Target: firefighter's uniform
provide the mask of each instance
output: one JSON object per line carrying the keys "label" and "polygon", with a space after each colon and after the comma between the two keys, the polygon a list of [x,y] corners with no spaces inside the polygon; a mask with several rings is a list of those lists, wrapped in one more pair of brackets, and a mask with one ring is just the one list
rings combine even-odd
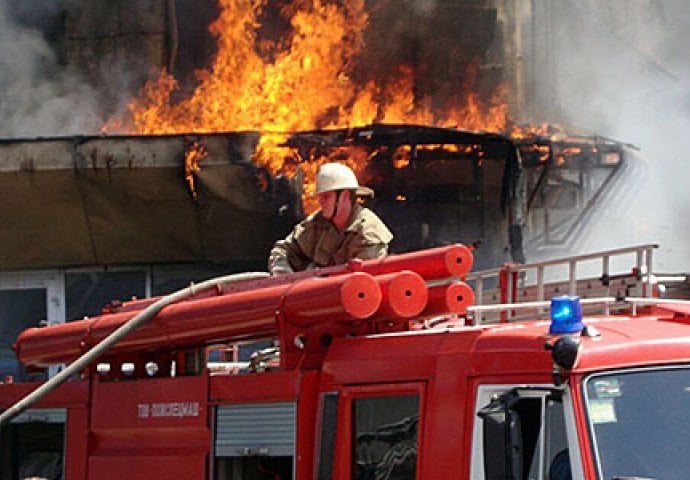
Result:
{"label": "firefighter's uniform", "polygon": [[309,216],[296,226],[286,238],[275,243],[269,257],[269,270],[273,273],[285,273],[304,270],[309,268],[330,266],[345,263],[352,258],[367,259],[377,258],[386,255],[388,246],[393,236],[383,222],[370,210],[355,203],[349,221],[341,233],[332,222],[322,217],[319,211]]}

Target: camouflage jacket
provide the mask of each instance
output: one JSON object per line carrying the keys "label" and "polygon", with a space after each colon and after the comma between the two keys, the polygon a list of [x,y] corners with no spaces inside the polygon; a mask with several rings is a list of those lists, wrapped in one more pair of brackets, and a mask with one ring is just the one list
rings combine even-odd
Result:
{"label": "camouflage jacket", "polygon": [[343,231],[339,231],[332,222],[322,217],[319,210],[299,223],[287,237],[275,243],[270,253],[268,265],[269,271],[274,274],[305,270],[309,268],[330,266],[345,263],[353,258],[366,259],[378,258],[387,254],[388,245],[393,236],[383,222],[370,210],[355,203],[350,219]]}

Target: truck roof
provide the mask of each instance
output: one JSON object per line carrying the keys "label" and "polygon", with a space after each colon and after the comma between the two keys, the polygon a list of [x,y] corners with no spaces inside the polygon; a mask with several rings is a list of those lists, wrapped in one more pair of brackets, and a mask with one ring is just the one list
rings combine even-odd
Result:
{"label": "truck roof", "polygon": [[[337,377],[339,381],[356,383],[364,378],[369,381],[406,377],[410,380],[424,378],[433,374],[439,362],[449,361],[466,363],[469,376],[508,375],[512,373],[529,373],[551,375],[553,367],[551,353],[545,347],[546,342],[553,342],[560,336],[549,334],[549,320],[540,320],[477,326],[449,326],[426,330],[337,339],[324,359],[323,372]],[[596,331],[596,336],[574,334],[581,342],[577,361],[572,371],[579,373],[647,365],[690,362],[690,318],[683,311],[688,306],[667,306],[661,305],[637,314],[590,315],[582,319],[590,332]]]}

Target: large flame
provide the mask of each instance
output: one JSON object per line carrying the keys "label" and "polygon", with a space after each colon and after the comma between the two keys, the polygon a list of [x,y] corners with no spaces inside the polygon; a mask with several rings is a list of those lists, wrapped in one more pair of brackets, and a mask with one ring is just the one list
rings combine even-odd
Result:
{"label": "large flame", "polygon": [[[446,105],[431,107],[431,98],[420,96],[415,87],[415,68],[410,65],[399,65],[395,81],[380,86],[374,79],[355,82],[352,75],[358,56],[365,47],[363,33],[369,19],[364,0],[348,0],[341,5],[325,0],[303,0],[289,3],[280,13],[289,20],[290,34],[279,40],[259,39],[260,16],[268,0],[219,0],[219,16],[208,28],[217,39],[218,51],[209,69],[196,71],[197,88],[185,99],[173,101],[179,85],[166,70],[146,84],[139,97],[128,105],[132,132],[141,134],[194,133],[254,130],[263,133],[253,159],[274,174],[290,170],[289,164],[303,162],[296,152],[277,147],[286,138],[278,133],[321,128],[342,128],[379,123],[410,123],[499,132],[505,130],[507,109],[504,90],[498,90],[487,104],[480,102],[476,93],[450,100]],[[472,71],[468,73],[456,90],[465,92],[467,85],[476,79]],[[324,159],[314,159],[304,176],[308,180]],[[356,168],[360,159],[348,158]]]}

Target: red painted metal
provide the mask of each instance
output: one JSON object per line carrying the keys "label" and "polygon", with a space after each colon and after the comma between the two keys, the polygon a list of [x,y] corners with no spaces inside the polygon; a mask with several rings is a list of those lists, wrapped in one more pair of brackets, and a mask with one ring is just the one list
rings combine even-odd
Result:
{"label": "red painted metal", "polygon": [[[69,478],[122,478],[123,471],[131,480],[154,477],[208,479],[213,461],[215,409],[221,405],[264,404],[293,401],[296,409],[295,480],[318,479],[314,466],[318,464],[319,418],[321,393],[340,394],[340,428],[335,447],[336,478],[350,478],[352,460],[348,453],[355,441],[346,434],[352,423],[352,401],[362,397],[417,394],[420,398],[419,434],[417,446],[418,479],[442,478],[451,470],[460,478],[469,479],[472,456],[480,447],[473,443],[477,393],[479,385],[543,385],[552,382],[552,359],[543,346],[548,326],[541,322],[526,322],[519,327],[502,325],[404,335],[337,339],[318,370],[285,370],[262,374],[183,377],[107,382],[93,378],[77,379],[64,385],[65,391],[45,400],[39,408],[63,407],[68,410],[66,430],[66,468]],[[653,361],[657,365],[671,362],[687,364],[690,327],[686,322],[673,321],[670,312],[664,317],[621,317],[596,319],[602,338],[583,338],[580,362],[568,381],[584,479],[597,478],[587,423],[583,412],[582,377],[592,371]],[[0,385],[0,407],[7,404],[9,390],[27,390],[27,385]],[[446,291],[461,291],[448,286],[431,288],[430,299]],[[187,404],[184,416],[179,404]],[[198,403],[198,410],[187,406]],[[165,413],[152,416],[153,411]]]}
{"label": "red painted metal", "polygon": [[[125,477],[134,480],[155,477],[203,480],[222,477],[216,445],[221,409],[230,405],[263,407],[282,402],[294,407],[294,449],[285,475],[300,480],[353,477],[354,423],[359,402],[389,396],[415,396],[419,398],[418,428],[413,450],[407,450],[416,456],[415,477],[424,480],[453,476],[467,480],[480,449],[476,427],[480,387],[549,385],[553,383],[553,360],[543,343],[551,338],[545,321],[463,328],[460,323],[435,330],[425,321],[423,331],[394,335],[368,335],[401,331],[416,320],[440,316],[440,320],[461,319],[475,295],[466,283],[458,281],[427,287],[425,279],[460,277],[466,265],[462,251],[453,247],[400,256],[410,261],[390,260],[351,263],[326,275],[302,273],[266,281],[254,281],[169,306],[118,346],[106,360],[115,363],[131,355],[140,360],[149,355],[164,363],[181,353],[171,348],[188,345],[198,347],[226,339],[250,339],[270,335],[279,338],[281,364],[277,371],[241,374],[203,370],[189,376],[174,377],[162,368],[156,378],[114,379],[88,371],[84,378],[75,378],[42,399],[35,409],[65,409],[65,478],[106,480]],[[578,448],[579,469],[587,480],[596,478],[597,472],[583,398],[583,378],[593,372],[650,365],[687,365],[690,360],[690,306],[668,305],[638,309],[636,315],[592,316],[584,319],[601,333],[597,338],[583,335],[577,363],[563,387],[571,397],[566,413],[574,423],[577,436],[569,440],[570,448]],[[138,301],[116,312],[88,320],[23,332],[16,345],[22,359],[36,361],[64,361],[90,347],[134,315],[147,301]],[[34,388],[34,384],[0,385],[0,411]],[[512,289],[517,277],[506,268],[500,282],[505,291]],[[253,460],[238,447],[238,461],[251,470]],[[332,460],[332,470],[321,472],[321,453]],[[325,408],[327,399],[333,401],[330,419]],[[271,412],[257,421],[274,422]],[[386,269],[404,266],[404,271],[393,272]]]}
{"label": "red painted metal", "polygon": [[473,263],[473,256],[469,248],[461,244],[448,245],[450,246],[439,247],[402,254],[388,256],[373,260],[362,261],[361,270],[374,275],[378,275],[405,270],[413,270],[426,280],[432,280],[453,277],[463,277],[471,270]]}
{"label": "red painted metal", "polygon": [[205,376],[192,377],[164,378],[125,382],[126,388],[119,382],[93,382],[90,422],[90,428],[93,440],[89,455],[89,478],[107,479],[136,478],[156,478],[160,476],[192,480],[202,478],[206,471],[206,450],[211,443],[211,433],[207,425],[208,409],[206,398],[209,379]]}
{"label": "red painted metal", "polygon": [[[500,303],[508,303],[508,287],[509,289],[508,280],[508,273],[505,265],[501,270],[499,277]],[[507,322],[507,311],[501,311],[499,315],[500,320],[501,324]]]}
{"label": "red painted metal", "polygon": [[[148,323],[113,347],[109,353],[136,352],[159,349],[167,349],[247,338],[259,338],[277,334],[276,313],[280,311],[290,324],[303,328],[322,322],[336,322],[369,317],[380,307],[381,291],[376,279],[366,273],[356,272],[351,274],[324,278],[308,278],[296,283],[178,303],[164,309]],[[67,362],[102,340],[121,325],[134,316],[136,312],[124,312],[66,324],[24,330],[17,339],[15,347],[18,357],[24,364],[33,365]]]}
{"label": "red painted metal", "polygon": [[[289,341],[292,335],[305,335],[304,330],[318,330],[321,334],[338,335],[384,331],[398,331],[407,327],[400,319],[414,317],[426,309],[425,315],[462,312],[469,302],[458,302],[457,287],[446,287],[446,291],[435,295],[432,302],[427,306],[428,294],[424,280],[464,276],[472,267],[472,254],[468,248],[460,244],[363,261],[355,260],[346,265],[260,280],[249,281],[232,284],[215,296],[207,292],[194,299],[168,306],[149,322],[111,348],[108,355],[169,349],[233,340],[275,336],[279,329],[275,318],[279,311],[287,325],[281,333]],[[151,299],[134,301],[110,308],[114,313],[61,325],[27,330],[18,337],[15,347],[19,360],[28,365],[45,365],[71,361],[105,338],[149,304]],[[344,330],[340,327],[323,330],[322,325],[369,317],[374,323],[362,324],[354,330]]]}
{"label": "red painted metal", "polygon": [[289,323],[303,327],[309,327],[317,323],[343,321],[353,319],[363,319],[368,317],[378,310],[382,299],[381,290],[375,279],[366,273],[356,272],[349,275],[323,278],[311,278],[297,283],[289,288],[284,297],[284,303],[277,305],[275,312],[278,308],[282,311]]}
{"label": "red painted metal", "polygon": [[373,319],[410,318],[416,316],[425,308],[428,298],[428,290],[423,278],[415,272],[409,271],[402,271],[402,272],[380,275],[375,277],[378,283],[381,288],[382,298],[381,306],[374,316]]}
{"label": "red painted metal", "polygon": [[432,316],[441,315],[447,313],[462,314],[466,313],[468,307],[474,303],[474,293],[471,287],[463,282],[455,282],[453,283],[429,288],[429,298],[425,309],[421,312],[420,317],[426,318]]}
{"label": "red painted metal", "polygon": [[[346,264],[320,268],[262,279],[238,282],[224,285],[222,293],[229,293],[273,287],[290,284],[312,277],[330,277],[360,271],[376,276],[408,270],[415,272],[425,280],[437,280],[452,277],[463,277],[471,270],[473,263],[473,255],[471,249],[461,243],[401,254],[394,254],[378,259],[364,261],[357,259],[351,261]],[[155,297],[147,299],[139,299],[122,302],[114,302],[104,308],[104,313],[119,313],[140,311],[162,297]],[[205,290],[193,298],[208,298],[212,293]]]}

